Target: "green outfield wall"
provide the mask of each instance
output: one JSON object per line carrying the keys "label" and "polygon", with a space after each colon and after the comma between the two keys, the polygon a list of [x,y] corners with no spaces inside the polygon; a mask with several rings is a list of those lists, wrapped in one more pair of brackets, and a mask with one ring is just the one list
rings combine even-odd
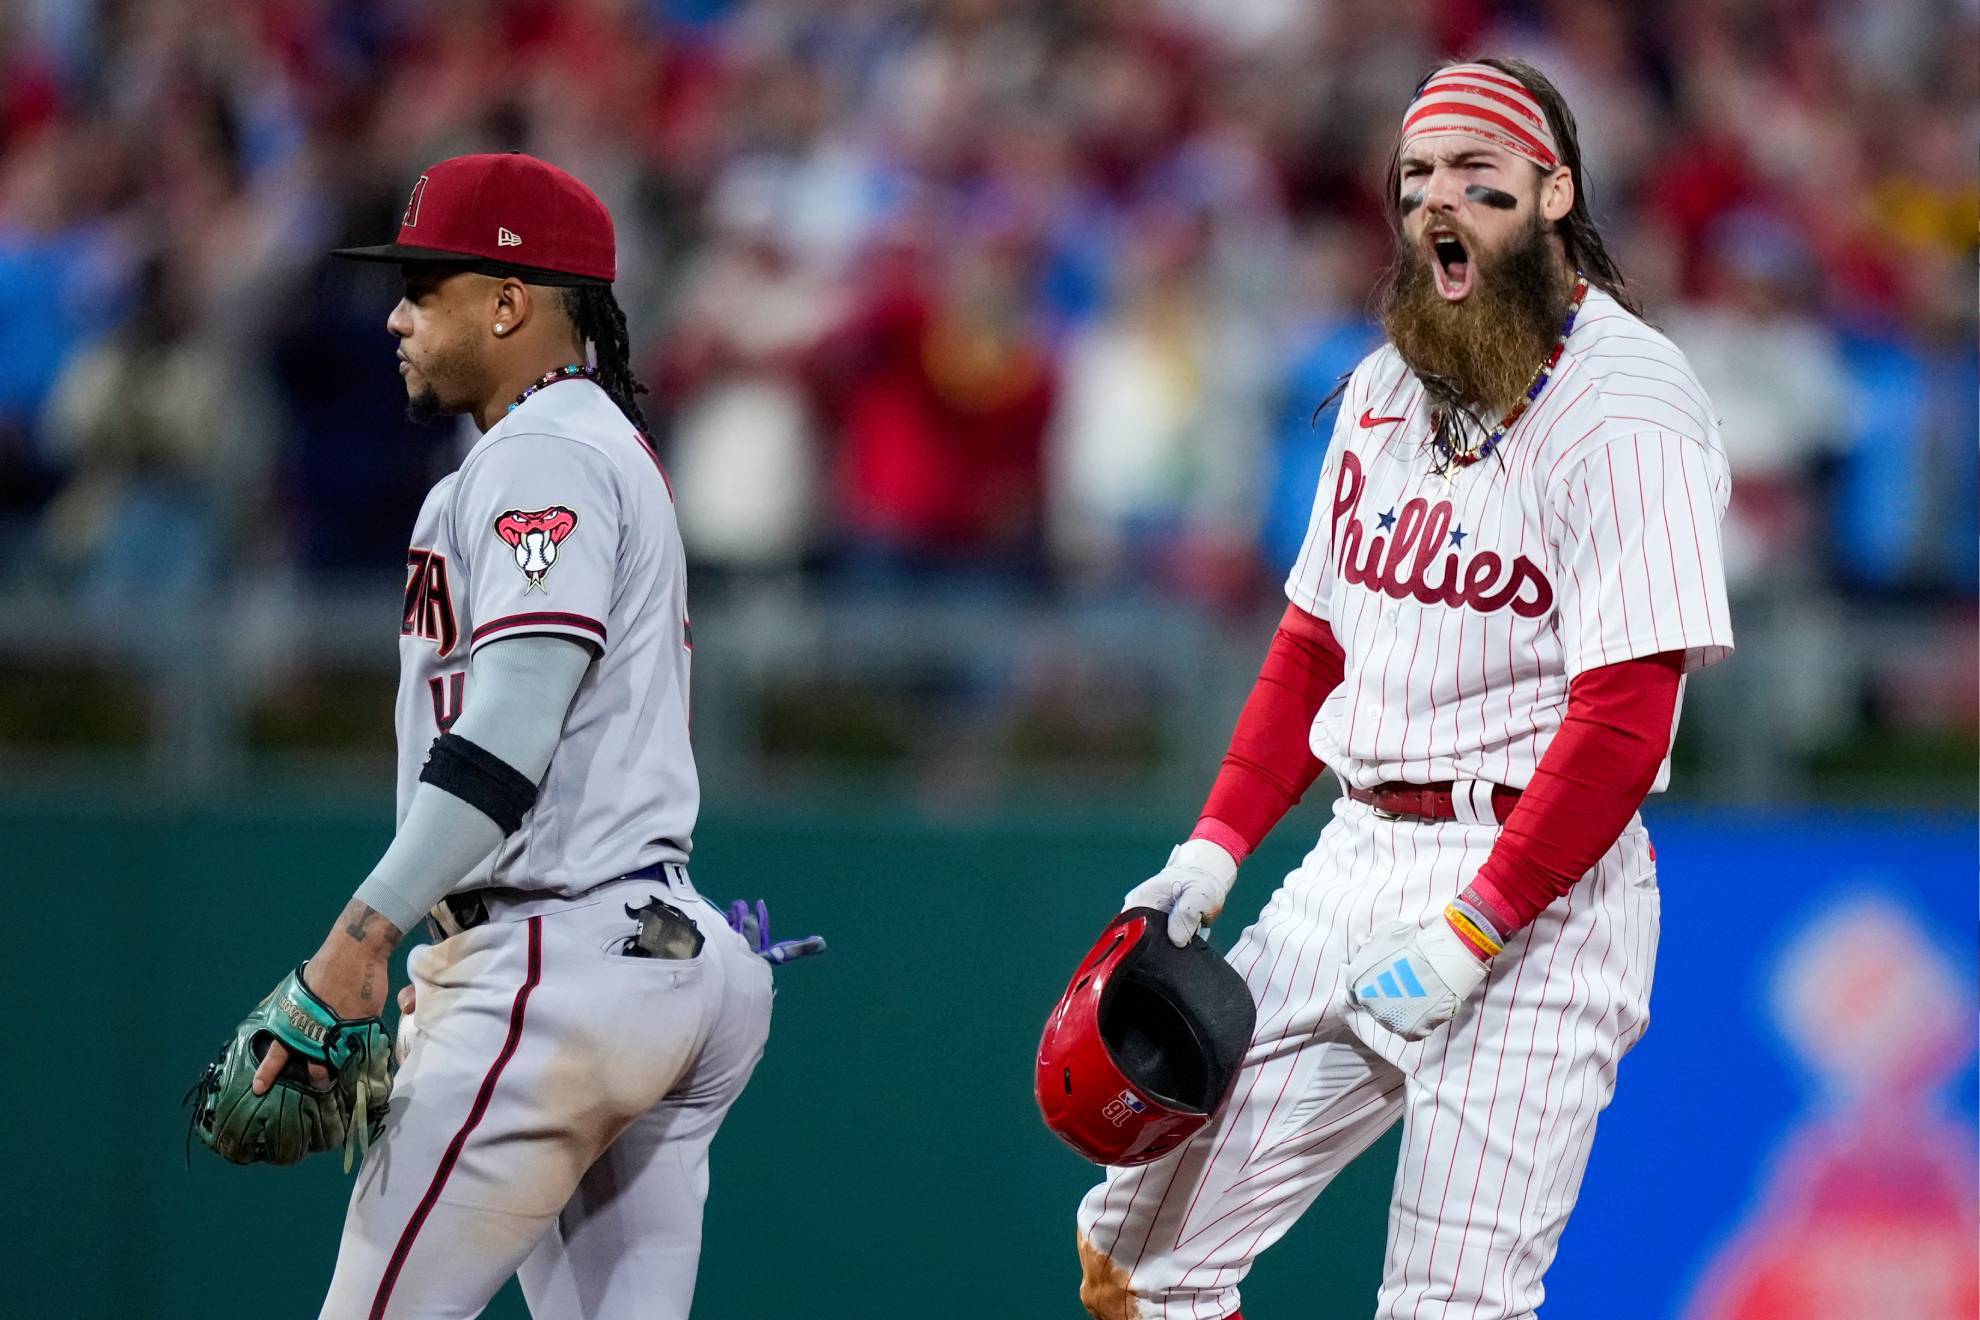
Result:
{"label": "green outfield wall", "polygon": [[[769,1053],[717,1141],[696,1317],[1078,1317],[1071,1211],[1094,1174],[1041,1127],[1031,1095],[1031,1054],[1047,1008],[1122,892],[1161,862],[1171,828],[1045,815],[951,822],[896,818],[867,805],[852,810],[710,816],[699,834],[693,875],[711,897],[767,896],[782,934],[824,932],[832,943],[827,957],[781,970]],[[200,1149],[186,1170],[179,1096],[240,1015],[315,943],[390,836],[386,803],[337,806],[299,799],[190,810],[136,802],[0,801],[0,843],[12,877],[6,1198],[10,1266],[0,1313],[24,1318],[312,1317],[330,1270],[349,1183],[331,1157],[292,1169],[231,1168]],[[1252,1314],[1313,1320],[1368,1315],[1377,1283],[1394,1138],[1360,1161],[1255,1272],[1246,1300]],[[1251,865],[1224,928],[1234,936],[1322,818],[1312,805]],[[486,1314],[523,1316],[513,1285]]]}

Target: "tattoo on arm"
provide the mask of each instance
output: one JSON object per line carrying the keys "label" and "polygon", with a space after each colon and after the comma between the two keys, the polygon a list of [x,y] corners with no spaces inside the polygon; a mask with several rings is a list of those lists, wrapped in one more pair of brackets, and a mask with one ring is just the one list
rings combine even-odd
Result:
{"label": "tattoo on arm", "polygon": [[355,943],[365,943],[372,932],[385,934],[388,947],[396,944],[404,934],[367,904],[355,898],[349,902],[341,915],[344,933]]}

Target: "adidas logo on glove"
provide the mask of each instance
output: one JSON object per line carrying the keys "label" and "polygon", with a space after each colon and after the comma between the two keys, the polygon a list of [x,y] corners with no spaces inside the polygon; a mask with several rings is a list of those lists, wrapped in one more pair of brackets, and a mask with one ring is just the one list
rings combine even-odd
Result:
{"label": "adidas logo on glove", "polygon": [[1388,1030],[1408,1040],[1420,1040],[1450,1019],[1486,978],[1488,964],[1469,951],[1446,920],[1440,916],[1420,927],[1399,921],[1376,930],[1350,963],[1347,983],[1352,1004]]}
{"label": "adidas logo on glove", "polygon": [[1396,960],[1391,970],[1381,972],[1372,983],[1361,986],[1357,991],[1357,997],[1364,1002],[1385,998],[1394,999],[1424,997],[1427,992],[1415,974],[1408,958]]}

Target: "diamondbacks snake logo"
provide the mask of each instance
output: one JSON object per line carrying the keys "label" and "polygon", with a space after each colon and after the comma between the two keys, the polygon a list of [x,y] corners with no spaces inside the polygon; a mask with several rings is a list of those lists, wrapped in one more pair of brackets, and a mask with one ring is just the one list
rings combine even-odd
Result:
{"label": "diamondbacks snake logo", "polygon": [[524,592],[543,589],[543,579],[556,560],[559,546],[575,529],[578,519],[574,511],[564,506],[550,506],[536,511],[508,510],[499,515],[493,525],[494,532],[512,548],[516,564],[528,580]]}

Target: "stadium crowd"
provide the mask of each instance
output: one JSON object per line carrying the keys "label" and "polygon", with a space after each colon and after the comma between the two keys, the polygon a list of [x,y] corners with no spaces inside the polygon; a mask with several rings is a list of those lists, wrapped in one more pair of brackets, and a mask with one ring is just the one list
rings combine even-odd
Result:
{"label": "stadium crowd", "polygon": [[619,222],[620,282],[697,572],[887,589],[1136,590],[1212,603],[1258,599],[1297,550],[1331,422],[1314,407],[1375,340],[1368,299],[1389,252],[1378,182],[1402,105],[1439,54],[1492,51],[1529,57],[1556,79],[1579,115],[1599,220],[1651,314],[1690,354],[1722,414],[1737,490],[1728,532],[1735,592],[1798,589],[1964,601],[1976,592],[1975,242],[1980,225],[1980,7],[1971,0],[1686,0],[1639,6],[1580,0],[275,0],[39,0],[0,16],[0,519],[10,551],[0,575],[116,609],[200,591],[257,569],[316,579],[392,571],[419,498],[462,437],[409,424],[382,321],[397,291],[394,273],[325,260],[333,245],[389,238],[411,181],[432,159],[517,146],[565,165],[607,199]]}

